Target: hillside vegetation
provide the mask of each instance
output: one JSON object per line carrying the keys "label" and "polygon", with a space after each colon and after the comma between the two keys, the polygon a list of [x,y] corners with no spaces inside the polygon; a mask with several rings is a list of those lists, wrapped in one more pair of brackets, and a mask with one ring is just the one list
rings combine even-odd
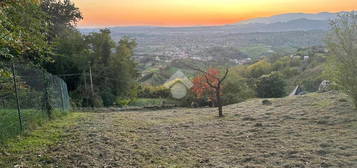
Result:
{"label": "hillside vegetation", "polygon": [[[262,99],[254,99],[245,102],[224,107],[227,115],[223,118],[216,118],[216,110],[211,108],[197,109],[188,109],[184,108],[156,111],[140,111],[80,114],[81,119],[77,120],[75,125],[68,127],[58,127],[54,129],[64,129],[61,137],[59,142],[45,149],[29,152],[30,148],[25,145],[22,150],[15,153],[10,147],[2,151],[8,155],[0,154],[0,167],[12,166],[16,164],[26,167],[102,167],[224,167],[268,167],[272,168],[313,167],[357,167],[357,152],[355,148],[357,144],[357,116],[351,102],[344,94],[330,92],[321,94],[314,93],[302,96],[275,99],[271,99],[272,105],[268,106],[262,105]],[[28,138],[34,141],[43,138],[41,134],[32,134]],[[22,142],[14,142],[13,146]]]}

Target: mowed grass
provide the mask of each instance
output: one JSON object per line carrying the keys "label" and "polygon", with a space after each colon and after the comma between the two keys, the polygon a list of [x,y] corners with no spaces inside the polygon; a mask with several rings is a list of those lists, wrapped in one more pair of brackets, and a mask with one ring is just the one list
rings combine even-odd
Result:
{"label": "mowed grass", "polygon": [[171,105],[178,104],[178,102],[174,100],[170,99],[151,98],[138,98],[138,99],[129,104],[129,106],[140,107],[147,107],[160,106]]}
{"label": "mowed grass", "polygon": [[[17,109],[0,109],[0,144],[4,142],[7,139],[13,137],[22,133],[21,131],[20,124],[20,120],[19,115]],[[42,126],[47,120],[48,122],[48,115],[43,111],[35,109],[21,109],[21,117],[22,121],[23,131],[29,131],[34,129],[39,126]],[[64,115],[68,113],[56,109],[51,113],[53,113],[53,117],[56,118]]]}
{"label": "mowed grass", "polygon": [[145,107],[154,106],[158,106],[162,105],[163,101],[165,101],[165,99],[161,99],[147,98],[140,98],[138,99],[128,105],[130,106]]}
{"label": "mowed grass", "polygon": [[116,148],[129,152],[127,156],[119,160],[117,166],[140,167],[252,167],[284,167],[288,168],[299,167],[357,167],[357,114],[346,96],[336,93],[331,93],[315,94],[279,99],[271,99],[273,106],[263,106],[261,98],[234,105],[225,106],[225,118],[217,118],[217,109],[181,109],[142,113],[135,112],[113,115],[115,123],[117,124],[115,133],[107,136],[118,138],[123,144]]}
{"label": "mowed grass", "polygon": [[[271,99],[272,105],[266,106],[262,104],[262,99],[256,99],[241,103],[224,107],[225,118],[218,118],[216,108],[199,108],[195,109],[183,108],[154,111],[142,111],[99,113],[78,114],[78,118],[66,132],[61,137],[59,141],[41,150],[22,151],[19,153],[31,153],[34,157],[17,154],[15,159],[9,163],[19,163],[25,167],[114,167],[137,168],[179,167],[186,168],[190,167],[229,168],[234,167],[241,168],[298,168],[357,167],[357,113],[347,96],[337,93],[329,93],[313,94],[277,99]],[[51,131],[63,130],[63,127],[52,127]],[[46,141],[47,136],[38,136],[43,137]]]}

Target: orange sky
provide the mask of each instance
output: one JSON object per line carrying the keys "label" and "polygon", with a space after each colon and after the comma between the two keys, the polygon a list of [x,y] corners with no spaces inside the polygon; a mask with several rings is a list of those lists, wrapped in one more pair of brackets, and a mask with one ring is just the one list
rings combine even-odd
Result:
{"label": "orange sky", "polygon": [[357,9],[357,0],[72,0],[76,5],[82,11],[84,18],[78,25],[82,27],[101,26],[117,26],[140,25],[180,26],[207,25],[214,25],[234,23],[243,20],[256,17],[261,17],[284,13],[299,12],[312,13],[325,12],[349,11]]}

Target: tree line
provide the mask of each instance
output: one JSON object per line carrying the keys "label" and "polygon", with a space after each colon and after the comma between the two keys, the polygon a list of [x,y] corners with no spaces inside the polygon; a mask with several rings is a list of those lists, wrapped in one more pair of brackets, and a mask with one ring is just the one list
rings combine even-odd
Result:
{"label": "tree line", "polygon": [[136,78],[138,74],[134,60],[132,59],[133,51],[137,44],[134,39],[124,37],[117,43],[112,40],[109,29],[104,29],[97,32],[86,35],[81,34],[75,27],[78,22],[83,18],[79,9],[69,0],[3,0],[0,4],[0,58],[1,62],[10,63],[16,62],[30,64],[46,70],[51,73],[59,76],[65,80],[68,86],[74,105],[81,106],[111,106],[121,99],[129,99],[136,96]]}

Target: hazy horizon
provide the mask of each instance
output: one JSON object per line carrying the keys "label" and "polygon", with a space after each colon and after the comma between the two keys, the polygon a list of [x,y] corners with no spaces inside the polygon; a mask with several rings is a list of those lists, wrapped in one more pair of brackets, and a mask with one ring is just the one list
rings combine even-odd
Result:
{"label": "hazy horizon", "polygon": [[148,26],[181,27],[204,26],[211,26],[231,24],[254,18],[267,17],[288,13],[312,13],[329,12],[333,13],[343,11],[351,11],[357,9],[357,3],[353,0],[343,0],[344,2],[333,0],[316,0],[312,1],[306,0],[257,0],[253,1],[245,0],[225,0],[221,1],[209,0],[197,0],[193,2],[174,0],[169,1],[159,0],[154,2],[147,0],[139,0],[134,2],[127,0],[107,0],[103,1],[95,0],[74,0],[74,4],[81,9],[84,19],[78,23],[78,27],[82,28],[101,27],[134,26]]}

